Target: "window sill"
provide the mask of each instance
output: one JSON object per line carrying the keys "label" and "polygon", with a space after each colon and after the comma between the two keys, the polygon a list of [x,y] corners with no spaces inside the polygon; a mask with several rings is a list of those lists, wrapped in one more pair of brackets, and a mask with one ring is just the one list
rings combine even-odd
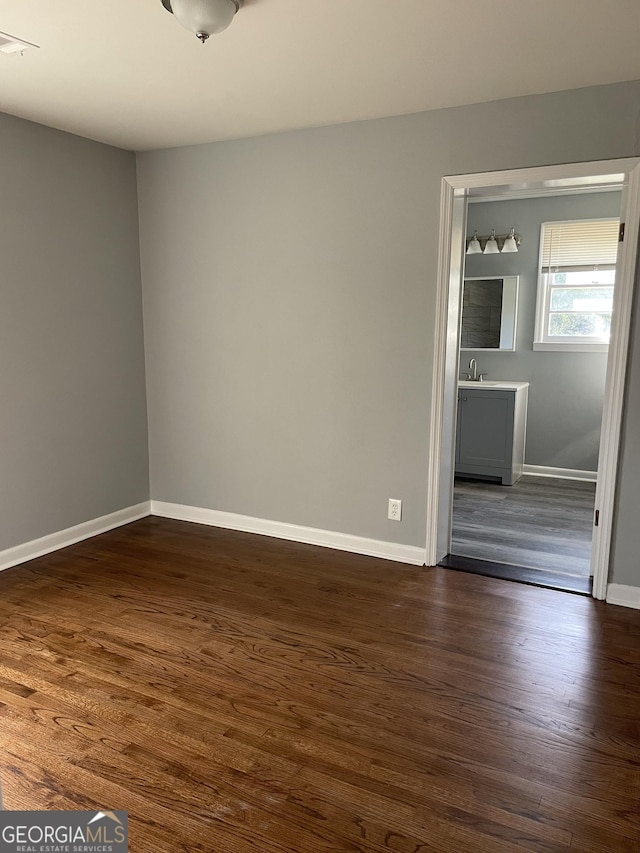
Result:
{"label": "window sill", "polygon": [[533,342],[533,351],[577,352],[608,352],[609,344],[581,342]]}

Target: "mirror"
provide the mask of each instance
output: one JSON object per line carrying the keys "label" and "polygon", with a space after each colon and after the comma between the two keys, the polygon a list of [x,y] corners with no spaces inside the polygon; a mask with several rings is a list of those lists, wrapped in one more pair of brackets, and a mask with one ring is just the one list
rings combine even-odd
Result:
{"label": "mirror", "polygon": [[515,351],[518,291],[518,276],[465,278],[463,284],[460,350],[492,350]]}

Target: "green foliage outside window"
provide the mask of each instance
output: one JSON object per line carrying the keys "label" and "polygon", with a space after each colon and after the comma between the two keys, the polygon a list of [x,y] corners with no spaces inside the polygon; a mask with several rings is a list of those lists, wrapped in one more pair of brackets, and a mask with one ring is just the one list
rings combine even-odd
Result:
{"label": "green foliage outside window", "polygon": [[555,337],[569,336],[586,337],[609,337],[611,324],[611,314],[581,313],[573,312],[571,313],[550,313],[549,318],[549,335]]}

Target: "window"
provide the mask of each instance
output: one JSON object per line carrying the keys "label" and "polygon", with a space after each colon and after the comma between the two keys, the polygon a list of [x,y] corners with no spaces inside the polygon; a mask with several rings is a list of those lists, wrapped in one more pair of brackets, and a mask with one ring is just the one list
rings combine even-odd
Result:
{"label": "window", "polygon": [[541,231],[535,350],[555,350],[594,351],[607,349],[610,335],[619,233],[619,218],[542,223]]}

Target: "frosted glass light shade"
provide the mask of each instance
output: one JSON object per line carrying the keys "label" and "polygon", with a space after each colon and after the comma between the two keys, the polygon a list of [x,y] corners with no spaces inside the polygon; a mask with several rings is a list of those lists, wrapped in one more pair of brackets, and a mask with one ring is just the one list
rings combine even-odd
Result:
{"label": "frosted glass light shade", "polygon": [[515,228],[512,228],[505,240],[503,245],[502,252],[505,253],[509,253],[518,252],[518,247],[515,236]]}
{"label": "frosted glass light shade", "polygon": [[478,233],[476,230],[473,237],[469,242],[466,254],[473,254],[482,253],[482,249],[478,237]]}
{"label": "frosted glass light shade", "polygon": [[239,3],[234,0],[170,0],[170,9],[180,24],[188,30],[196,34],[208,36],[219,33],[226,29],[230,24],[239,7]]}
{"label": "frosted glass light shade", "polygon": [[483,254],[490,254],[499,253],[500,251],[496,238],[495,234],[495,230],[492,230],[490,238],[486,242]]}

